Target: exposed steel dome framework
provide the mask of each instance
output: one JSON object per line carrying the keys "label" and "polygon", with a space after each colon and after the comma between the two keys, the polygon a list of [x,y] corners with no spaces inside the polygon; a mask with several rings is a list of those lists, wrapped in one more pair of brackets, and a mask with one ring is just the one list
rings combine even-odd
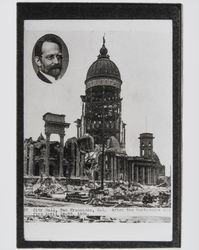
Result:
{"label": "exposed steel dome framework", "polygon": [[93,136],[95,144],[103,144],[103,139],[106,145],[108,139],[112,136],[114,136],[118,142],[121,147],[124,147],[125,142],[124,135],[124,129],[125,125],[122,121],[121,116],[121,102],[122,100],[120,96],[121,90],[121,86],[122,82],[119,70],[115,63],[110,60],[110,56],[108,55],[108,51],[105,45],[105,40],[103,37],[103,44],[101,48],[97,59],[89,68],[85,82],[86,86],[86,95],[82,96],[83,106],[82,118],[81,121],[83,129],[83,134],[87,133]]}

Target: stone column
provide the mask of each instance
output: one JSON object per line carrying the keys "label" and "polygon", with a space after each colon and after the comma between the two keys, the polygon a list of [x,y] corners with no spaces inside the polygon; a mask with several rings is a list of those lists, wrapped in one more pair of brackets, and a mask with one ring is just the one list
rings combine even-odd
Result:
{"label": "stone column", "polygon": [[125,172],[125,180],[128,181],[129,181],[128,176],[129,176],[128,173],[128,166],[126,158],[124,158]]}
{"label": "stone column", "polygon": [[113,156],[114,155],[110,154],[110,161],[111,175],[111,181],[115,180],[114,179],[114,167],[113,160]]}
{"label": "stone column", "polygon": [[154,177],[155,183],[156,185],[157,183],[157,169],[155,167],[154,171],[155,170],[154,174],[155,172],[155,179]]}
{"label": "stone column", "polygon": [[81,173],[82,177],[84,177],[84,170],[85,158],[85,154],[83,152],[82,156],[82,160]]}
{"label": "stone column", "polygon": [[118,180],[117,179],[117,159],[115,155],[113,157],[114,173],[114,181]]}
{"label": "stone column", "polygon": [[152,186],[154,183],[153,172],[153,168],[151,168],[151,180]]}
{"label": "stone column", "polygon": [[145,184],[145,167],[143,165],[142,170],[142,176],[143,184]]}
{"label": "stone column", "polygon": [[116,157],[117,161],[117,180],[120,180],[120,168],[119,170],[120,164],[119,159],[120,158]]}
{"label": "stone column", "polygon": [[80,153],[80,177],[83,178],[84,176],[84,168],[85,158],[85,154],[81,152]]}
{"label": "stone column", "polygon": [[151,180],[152,184],[154,184],[154,170],[155,169],[151,168],[151,178],[152,182]]}
{"label": "stone column", "polygon": [[50,150],[50,133],[46,133],[46,147],[45,162],[45,175],[48,176],[49,176],[49,164]]}
{"label": "stone column", "polygon": [[134,166],[134,181],[137,182],[137,168],[138,167]]}
{"label": "stone column", "polygon": [[29,163],[28,174],[29,176],[33,176],[33,161],[34,147],[35,146],[31,145],[29,147]]}
{"label": "stone column", "polygon": [[122,158],[123,164],[123,180],[126,181],[126,167],[125,160],[126,159]]}
{"label": "stone column", "polygon": [[82,157],[82,153],[80,152],[79,151],[79,156],[80,160],[79,165],[79,173],[80,179],[82,176],[82,161],[83,161]]}
{"label": "stone column", "polygon": [[123,178],[125,182],[126,180],[126,163],[124,158],[121,159],[123,163]]}
{"label": "stone column", "polygon": [[147,168],[149,169],[149,184],[151,184],[151,167]]}
{"label": "stone column", "polygon": [[139,182],[139,167],[137,165],[136,170],[136,181]]}
{"label": "stone column", "polygon": [[152,168],[152,184],[154,184],[154,168]]}
{"label": "stone column", "polygon": [[76,161],[76,176],[79,177],[80,175],[80,152],[77,147]]}
{"label": "stone column", "polygon": [[120,180],[120,159],[121,158],[117,157],[117,180]]}
{"label": "stone column", "polygon": [[155,184],[155,169],[153,167],[152,172],[153,180],[153,184]]}
{"label": "stone column", "polygon": [[134,181],[134,163],[132,163],[131,168],[131,172],[132,176],[131,179],[133,183]]}
{"label": "stone column", "polygon": [[59,172],[59,176],[62,177],[63,177],[63,158],[64,144],[64,134],[60,134],[60,161]]}
{"label": "stone column", "polygon": [[147,179],[148,181],[147,176],[147,167],[145,165],[145,184],[147,184]]}
{"label": "stone column", "polygon": [[70,162],[71,166],[69,167],[73,168],[71,170],[71,177],[74,177],[75,175],[75,167],[76,167],[74,163],[75,156],[74,149],[75,151],[74,144],[73,142],[71,145],[71,161]]}
{"label": "stone column", "polygon": [[[106,154],[105,159],[105,165],[104,163],[105,169],[107,169],[108,171],[111,170],[111,156],[108,152],[108,154]],[[110,175],[105,175],[105,180],[109,180],[107,181],[111,180],[112,176],[111,172]]]}
{"label": "stone column", "polygon": [[156,184],[155,175],[155,168],[153,168],[153,184],[155,185]]}
{"label": "stone column", "polygon": [[147,184],[150,184],[149,169],[149,167],[146,168],[147,172]]}

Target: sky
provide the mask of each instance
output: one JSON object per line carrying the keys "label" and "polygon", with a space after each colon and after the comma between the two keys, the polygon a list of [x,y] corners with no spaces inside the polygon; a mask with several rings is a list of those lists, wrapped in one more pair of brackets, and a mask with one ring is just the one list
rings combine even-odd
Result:
{"label": "sky", "polygon": [[[170,175],[170,165],[172,168],[172,23],[168,20],[33,20],[25,21],[24,32],[24,138],[30,138],[37,139],[41,131],[44,135],[44,123],[42,116],[47,112],[62,114],[66,115],[65,121],[71,123],[70,128],[66,130],[65,141],[71,137],[76,136],[76,128],[74,121],[81,116],[81,100],[80,95],[85,95],[85,81],[87,72],[91,64],[96,60],[102,45],[102,38],[105,33],[106,45],[110,58],[117,66],[120,72],[122,81],[121,96],[123,98],[122,105],[122,115],[123,121],[127,124],[126,129],[126,150],[128,155],[135,156],[139,155],[139,142],[138,138],[140,133],[147,132],[153,133],[154,137],[154,150],[158,155],[162,164],[166,165],[166,173]],[[69,62],[67,70],[62,78],[57,82],[53,84],[47,84],[41,81],[36,75],[32,65],[32,51],[35,44],[39,38],[47,33],[51,33],[60,37],[65,43],[68,49],[69,55]],[[50,139],[55,140],[59,139],[57,135],[53,135]]]}

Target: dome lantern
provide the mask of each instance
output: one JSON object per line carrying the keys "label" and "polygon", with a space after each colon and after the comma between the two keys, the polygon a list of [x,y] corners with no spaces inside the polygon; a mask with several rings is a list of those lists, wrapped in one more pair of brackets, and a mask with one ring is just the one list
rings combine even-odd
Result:
{"label": "dome lantern", "polygon": [[100,50],[100,54],[98,55],[98,59],[103,58],[109,58],[109,55],[107,54],[108,52],[107,48],[105,46],[105,37],[103,37],[103,44],[101,49]]}

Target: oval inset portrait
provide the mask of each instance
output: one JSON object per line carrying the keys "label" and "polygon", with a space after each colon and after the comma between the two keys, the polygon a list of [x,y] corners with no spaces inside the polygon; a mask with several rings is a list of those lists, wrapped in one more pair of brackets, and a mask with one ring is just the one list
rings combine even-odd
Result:
{"label": "oval inset portrait", "polygon": [[39,79],[46,83],[50,84],[54,83],[63,77],[67,69],[69,61],[69,55],[67,47],[61,38],[53,34],[47,34],[38,39],[33,49],[32,58],[33,67]]}

